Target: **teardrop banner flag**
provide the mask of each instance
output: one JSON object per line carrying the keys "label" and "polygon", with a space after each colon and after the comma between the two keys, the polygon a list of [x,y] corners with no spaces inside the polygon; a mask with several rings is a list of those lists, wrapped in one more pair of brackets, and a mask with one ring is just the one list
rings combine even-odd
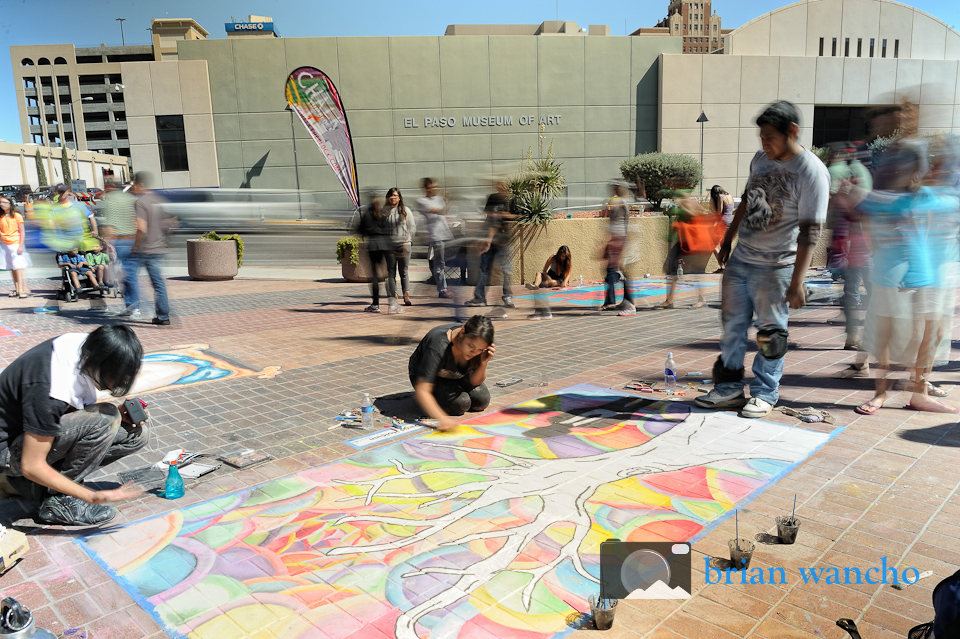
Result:
{"label": "teardrop banner flag", "polygon": [[328,76],[318,69],[311,67],[300,67],[289,74],[285,90],[287,103],[312,136],[356,208],[359,209],[359,194],[352,140],[347,119],[338,91]]}

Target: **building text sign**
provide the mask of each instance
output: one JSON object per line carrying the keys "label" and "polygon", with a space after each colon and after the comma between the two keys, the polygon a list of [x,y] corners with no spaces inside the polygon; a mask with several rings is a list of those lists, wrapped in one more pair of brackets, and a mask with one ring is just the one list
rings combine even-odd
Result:
{"label": "building text sign", "polygon": [[473,127],[511,127],[517,125],[522,126],[559,125],[561,121],[561,115],[544,115],[538,116],[532,114],[515,117],[511,115],[505,116],[463,116],[459,119],[455,117],[429,117],[417,118],[413,117],[403,118],[403,128],[450,128],[460,126],[464,128]]}

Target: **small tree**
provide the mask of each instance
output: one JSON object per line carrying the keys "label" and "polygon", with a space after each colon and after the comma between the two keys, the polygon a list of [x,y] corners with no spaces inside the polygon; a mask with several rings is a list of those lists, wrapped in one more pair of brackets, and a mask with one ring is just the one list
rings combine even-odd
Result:
{"label": "small tree", "polygon": [[655,152],[638,155],[622,162],[620,168],[623,177],[631,182],[642,184],[646,197],[656,209],[660,208],[662,200],[668,196],[665,191],[694,189],[702,179],[702,168],[695,158],[682,154],[671,154]]}
{"label": "small tree", "polygon": [[39,186],[44,186],[48,185],[46,173],[41,157],[40,153],[38,148],[35,155]]}
{"label": "small tree", "polygon": [[511,213],[517,216],[516,225],[521,264],[521,283],[525,283],[525,250],[545,225],[553,220],[553,212],[552,201],[563,192],[566,185],[562,172],[562,165],[553,158],[553,144],[549,147],[546,157],[542,156],[542,142],[538,159],[532,158],[532,149],[528,149],[526,156],[521,162],[518,172],[508,183],[511,196]]}
{"label": "small tree", "polygon": [[69,185],[72,179],[67,151],[65,145],[62,149],[61,162],[63,178],[63,183]]}

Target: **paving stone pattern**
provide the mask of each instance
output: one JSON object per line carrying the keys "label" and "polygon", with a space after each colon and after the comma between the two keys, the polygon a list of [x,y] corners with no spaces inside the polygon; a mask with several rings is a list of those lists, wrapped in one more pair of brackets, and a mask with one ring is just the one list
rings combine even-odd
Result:
{"label": "paving stone pattern", "polygon": [[[833,622],[842,616],[856,619],[866,639],[902,637],[911,625],[932,619],[931,589],[960,566],[960,501],[956,452],[960,439],[955,418],[902,410],[909,394],[899,392],[876,416],[858,417],[851,409],[871,396],[871,380],[836,380],[829,376],[853,359],[843,346],[842,327],[827,324],[838,308],[816,305],[793,315],[791,338],[801,346],[788,354],[781,403],[795,407],[811,406],[831,411],[845,431],[739,512],[740,537],[775,532],[773,517],[788,512],[795,494],[802,526],[796,546],[758,544],[753,566],[785,568],[787,585],[704,585],[704,557],[726,557],[726,542],[733,537],[733,520],[727,521],[694,545],[694,597],[687,601],[622,601],[610,637],[845,637]],[[146,321],[131,322],[149,352],[195,343],[209,344],[212,352],[252,368],[279,364],[283,371],[273,379],[241,378],[146,394],[156,435],[152,448],[100,470],[93,480],[104,486],[115,482],[117,472],[154,463],[164,451],[177,447],[214,453],[242,447],[262,449],[274,456],[272,462],[242,471],[223,468],[189,486],[186,496],[172,504],[150,493],[123,505],[115,524],[132,522],[349,456],[356,451],[342,442],[366,432],[332,427],[335,413],[358,405],[364,391],[372,393],[385,413],[410,416],[418,411],[409,397],[388,397],[409,391],[405,364],[413,345],[432,325],[453,319],[456,309],[422,286],[404,316],[373,315],[360,312],[370,301],[363,285],[240,279],[221,283],[169,282],[175,320],[170,327],[154,327]],[[676,311],[642,311],[630,318],[585,312],[583,308],[555,309],[553,321],[529,322],[523,319],[533,306],[510,311],[510,319],[497,322],[497,352],[488,381],[520,376],[525,382],[503,389],[491,386],[494,409],[581,382],[619,389],[632,378],[659,378],[667,350],[672,350],[680,370],[709,372],[717,357],[718,311],[681,308],[693,300],[681,296]],[[18,499],[0,499],[0,523],[13,524],[30,535],[31,551],[0,579],[0,590],[34,609],[39,625],[60,633],[75,627],[94,637],[166,637],[146,613],[71,541],[76,535],[90,532],[38,526]],[[43,298],[3,301],[0,322],[22,334],[0,339],[0,367],[33,345],[68,330],[88,330],[109,320],[83,300],[59,315],[34,314]],[[935,571],[935,575],[899,592],[886,585],[811,585],[800,580],[799,567],[877,567],[884,556],[888,565]],[[935,378],[959,400],[957,367],[951,364]],[[768,420],[796,426],[796,419],[772,412]],[[806,425],[827,432],[832,425]],[[534,388],[542,374],[546,387]],[[715,307],[717,291],[707,295]]]}

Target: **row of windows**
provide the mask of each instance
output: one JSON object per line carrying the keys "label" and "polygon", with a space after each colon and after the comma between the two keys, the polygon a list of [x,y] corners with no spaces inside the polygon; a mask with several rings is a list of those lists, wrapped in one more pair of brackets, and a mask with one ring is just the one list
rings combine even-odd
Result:
{"label": "row of windows", "polygon": [[[693,24],[693,30],[699,31],[699,24]],[[717,25],[715,23],[712,27],[713,32],[716,33],[717,29]],[[675,26],[675,31],[679,31],[680,25],[678,22]],[[710,30],[708,26],[704,24],[705,28],[704,31],[708,31]],[[685,31],[688,29],[685,27]]]}
{"label": "row of windows", "polygon": [[[887,46],[888,39],[882,39],[880,49],[880,58],[887,58],[888,44]],[[852,39],[848,37],[844,39],[844,57],[851,57],[850,45]],[[857,38],[856,49],[856,57],[863,57],[863,38]],[[868,57],[872,58],[875,57],[875,38],[869,38],[869,44]],[[838,38],[834,37],[832,40],[831,55],[835,57],[838,55]],[[893,58],[899,58],[899,39],[895,39],[893,49]],[[819,56],[825,56],[824,52],[825,38],[819,38]]]}
{"label": "row of windows", "polygon": [[[684,43],[690,42],[691,43],[707,43],[711,38],[705,37],[684,37],[683,39]],[[715,44],[717,42],[717,38],[715,37],[711,39]]]}
{"label": "row of windows", "polygon": [[[21,66],[33,66],[34,62],[29,58],[25,58],[21,60]],[[42,57],[38,59],[37,64],[42,65],[49,65],[51,64],[48,58]],[[54,64],[67,64],[67,61],[62,57],[58,57],[54,59]]]}

